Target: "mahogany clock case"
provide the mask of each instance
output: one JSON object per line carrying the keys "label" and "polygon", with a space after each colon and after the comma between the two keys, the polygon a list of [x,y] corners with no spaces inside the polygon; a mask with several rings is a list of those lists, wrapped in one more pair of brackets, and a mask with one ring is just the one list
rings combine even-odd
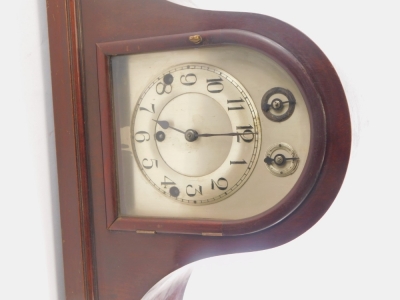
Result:
{"label": "mahogany clock case", "polygon": [[[158,280],[179,267],[202,258],[224,254],[260,250],[278,246],[299,236],[316,223],[334,201],[344,178],[350,153],[350,120],[345,96],[339,80],[330,62],[316,45],[303,34],[289,25],[270,17],[253,14],[204,11],[186,8],[159,0],[76,1],[48,0],[48,14],[59,184],[66,292],[67,299],[140,299]],[[110,97],[107,73],[107,55],[135,52],[118,47],[146,40],[152,51],[177,47],[192,47],[189,41],[180,37],[201,32],[210,43],[236,43],[257,48],[271,55],[284,66],[298,83],[309,101],[315,105],[310,106],[314,143],[319,146],[312,149],[314,163],[308,164],[303,186],[297,186],[288,202],[290,210],[279,208],[275,214],[268,213],[238,224],[234,222],[165,221],[169,228],[165,234],[143,234],[135,232],[129,220],[118,219],[116,204],[116,188],[111,119],[111,109],[107,108]],[[197,235],[205,230],[233,235],[213,237]],[[160,220],[144,220],[148,229]],[[189,231],[182,230],[182,225],[188,226]]]}

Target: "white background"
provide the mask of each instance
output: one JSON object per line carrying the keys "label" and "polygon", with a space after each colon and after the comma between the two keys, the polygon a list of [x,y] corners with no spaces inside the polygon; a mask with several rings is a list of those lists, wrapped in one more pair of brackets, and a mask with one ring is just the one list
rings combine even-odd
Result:
{"label": "white background", "polygon": [[[205,9],[258,12],[278,18],[300,29],[319,45],[334,65],[344,86],[350,107],[353,129],[353,147],[348,173],[340,193],[330,210],[311,230],[295,240],[278,248],[251,254],[236,255],[202,262],[195,269],[184,299],[400,299],[400,230],[399,161],[400,101],[399,92],[400,46],[399,37],[400,19],[395,1],[357,1],[353,0],[321,1],[304,0],[272,1],[248,0],[244,1],[176,0],[181,3]],[[6,1],[0,10],[1,48],[0,90],[1,94],[0,125],[0,196],[1,202],[0,299],[64,299],[62,260],[57,182],[46,13],[45,0]]]}

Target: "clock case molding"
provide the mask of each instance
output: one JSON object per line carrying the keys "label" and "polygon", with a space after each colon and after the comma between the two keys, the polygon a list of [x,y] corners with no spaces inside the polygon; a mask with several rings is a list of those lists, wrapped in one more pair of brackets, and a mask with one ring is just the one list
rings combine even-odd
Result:
{"label": "clock case molding", "polygon": [[[328,209],[338,193],[346,172],[351,145],[350,120],[345,95],[337,75],[328,59],[312,41],[293,27],[271,17],[245,13],[203,11],[180,6],[161,0],[116,0],[78,1],[55,0],[47,2],[54,106],[65,280],[67,299],[139,299],[160,279],[177,268],[199,259],[217,255],[260,250],[282,245],[302,234],[317,222]],[[245,220],[225,222],[183,220],[137,220],[118,218],[112,120],[111,98],[108,70],[109,56],[136,53],[129,45],[143,45],[142,52],[194,47],[187,38],[193,34],[201,34],[205,38],[200,47],[216,44],[238,44],[258,49],[273,57],[291,74],[301,88],[310,106],[313,145],[320,145],[311,149],[311,161],[298,184],[287,202],[291,207]],[[170,233],[154,234],[137,233],[138,225],[152,232],[160,221],[164,223]],[[203,232],[220,233],[227,236],[200,236]]]}

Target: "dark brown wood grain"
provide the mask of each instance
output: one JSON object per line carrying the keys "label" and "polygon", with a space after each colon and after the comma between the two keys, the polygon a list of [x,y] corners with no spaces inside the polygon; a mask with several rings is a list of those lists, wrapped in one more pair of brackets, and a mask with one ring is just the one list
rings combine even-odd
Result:
{"label": "dark brown wood grain", "polygon": [[80,28],[79,13],[79,3],[75,1],[69,1],[60,5],[60,1],[48,1],[49,38],[51,42],[51,68],[54,105],[57,157],[60,203],[63,244],[63,253],[68,253],[64,256],[65,286],[68,299],[77,295],[83,299],[94,299],[96,293],[94,278],[95,269],[92,264],[94,259],[91,235],[90,206],[88,196],[88,188],[84,120],[84,113],[82,89],[84,81],[81,76],[83,67],[79,33]]}
{"label": "dark brown wood grain", "polygon": [[[202,258],[224,254],[259,250],[279,246],[301,235],[320,219],[335,199],[345,175],[350,152],[350,120],[345,96],[339,80],[330,62],[316,45],[303,34],[289,25],[272,18],[255,14],[202,11],[179,6],[162,0],[52,0],[47,2],[50,45],[60,199],[66,289],[67,299],[139,299],[159,280],[172,271],[186,264]],[[107,80],[107,66],[103,65],[104,73],[99,72],[97,49],[99,44],[165,36],[221,29],[237,29],[255,33],[275,43],[296,59],[300,68],[288,69],[300,84],[305,77],[310,84],[308,88],[303,86],[303,93],[317,95],[325,113],[325,149],[315,148],[316,153],[324,152],[319,171],[311,188],[300,193],[307,196],[291,214],[273,226],[248,235],[215,237],[181,234],[140,234],[131,231],[109,230],[117,215],[115,208],[111,207],[111,220],[107,219],[109,209],[107,197],[115,195],[112,154],[106,152],[111,150],[104,146],[104,132],[112,130],[103,123],[104,116],[111,120],[100,101],[100,95],[110,93],[98,80]],[[228,234],[253,231],[238,223],[221,229]],[[257,228],[256,219],[249,223],[250,228]],[[319,124],[318,120],[312,123],[313,129]],[[318,133],[315,138],[322,138]]]}

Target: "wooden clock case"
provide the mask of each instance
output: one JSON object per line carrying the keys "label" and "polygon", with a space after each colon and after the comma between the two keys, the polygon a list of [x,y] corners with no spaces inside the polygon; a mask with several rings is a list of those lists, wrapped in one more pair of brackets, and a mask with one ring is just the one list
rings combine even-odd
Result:
{"label": "wooden clock case", "polygon": [[[139,299],[159,280],[174,270],[198,259],[225,254],[261,250],[281,245],[301,235],[319,220],[334,200],[345,176],[350,152],[350,120],[345,96],[339,80],[330,62],[316,45],[303,34],[289,25],[270,17],[245,13],[202,11],[179,6],[162,0],[99,0],[95,1],[75,0],[47,0],[57,151],[66,292],[67,299]],[[305,174],[305,186],[299,185],[295,188],[290,199],[295,202],[291,213],[269,213],[244,222],[231,222],[167,221],[170,233],[150,234],[135,232],[138,228],[118,216],[112,133],[112,123],[107,67],[107,60],[110,55],[136,53],[125,46],[145,41],[152,45],[149,50],[168,49],[192,46],[188,40],[178,38],[200,32],[218,43],[236,43],[257,48],[257,38],[277,46],[277,52],[270,54],[284,65],[319,108],[314,114],[312,127],[318,146],[312,152],[316,159]],[[146,220],[142,222],[154,233],[152,226],[160,220]],[[199,232],[219,232],[222,236],[201,236]]]}

